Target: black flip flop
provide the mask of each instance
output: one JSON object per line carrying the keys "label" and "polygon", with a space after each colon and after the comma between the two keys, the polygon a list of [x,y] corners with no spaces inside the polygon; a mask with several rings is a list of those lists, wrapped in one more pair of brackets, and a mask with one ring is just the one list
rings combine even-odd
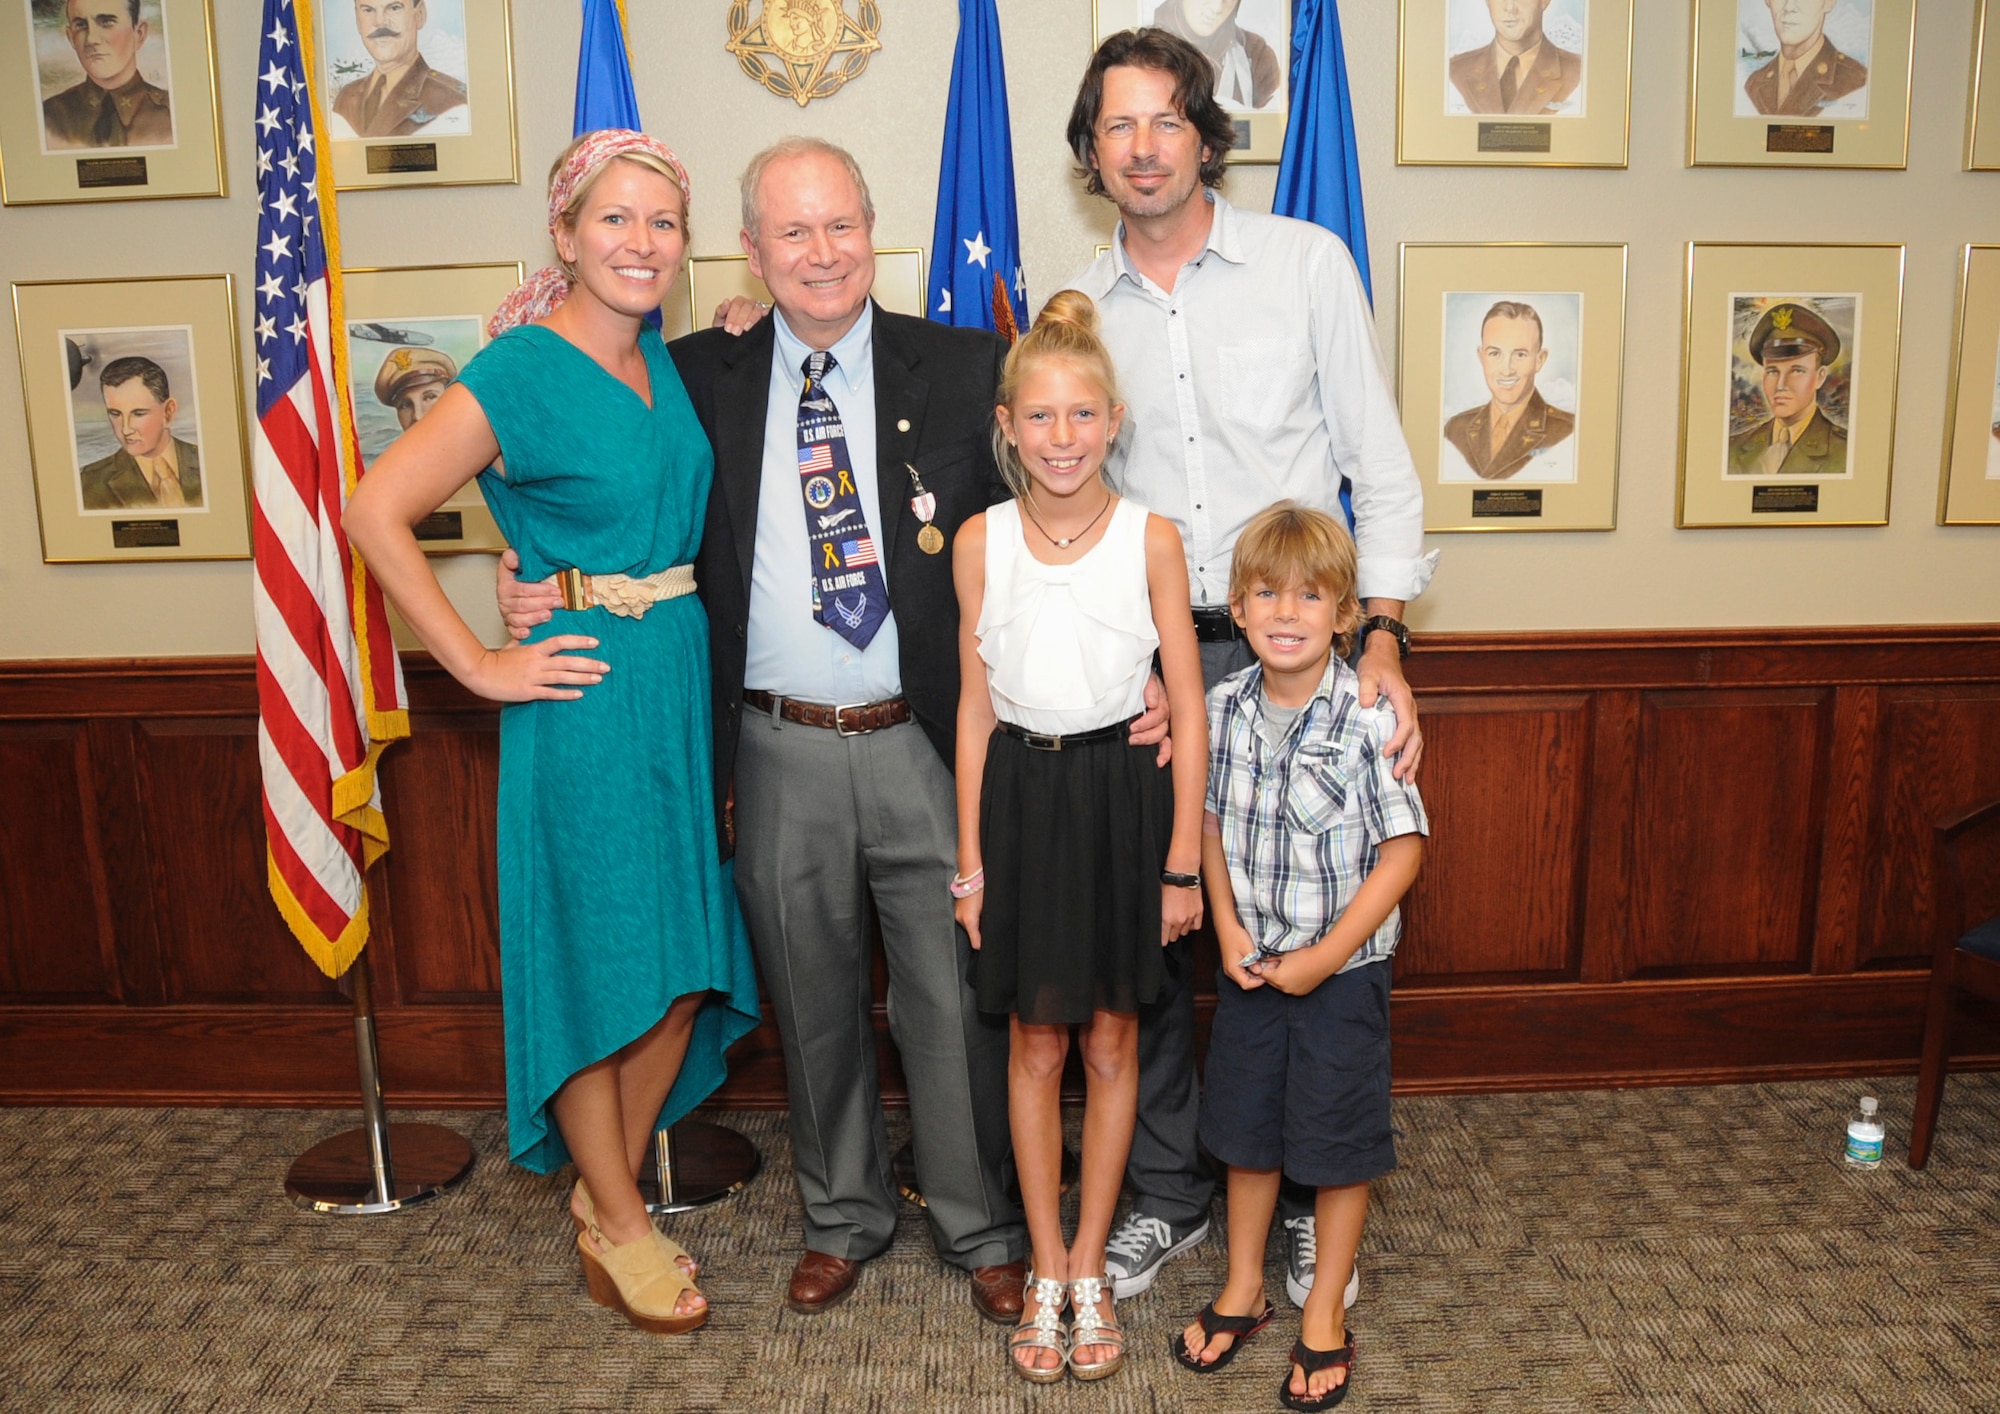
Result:
{"label": "black flip flop", "polygon": [[1228,1365],[1249,1338],[1269,1325],[1275,1317],[1275,1307],[1267,1301],[1262,1312],[1255,1315],[1231,1316],[1219,1314],[1211,1302],[1196,1318],[1204,1334],[1203,1349],[1219,1334],[1229,1334],[1235,1337],[1231,1346],[1211,1361],[1203,1361],[1186,1353],[1183,1331],[1170,1337],[1170,1348],[1175,1358],[1184,1367],[1199,1374],[1211,1374]]}
{"label": "black flip flop", "polygon": [[1291,1376],[1288,1370],[1279,1387],[1280,1401],[1286,1408],[1310,1414],[1332,1408],[1343,1400],[1354,1384],[1355,1341],[1351,1327],[1347,1333],[1347,1344],[1333,1350],[1317,1350],[1306,1345],[1302,1339],[1294,1344],[1290,1359],[1301,1368],[1309,1380],[1312,1374],[1331,1368],[1347,1368],[1348,1376],[1342,1383],[1316,1399],[1309,1395],[1294,1395],[1289,1388]]}

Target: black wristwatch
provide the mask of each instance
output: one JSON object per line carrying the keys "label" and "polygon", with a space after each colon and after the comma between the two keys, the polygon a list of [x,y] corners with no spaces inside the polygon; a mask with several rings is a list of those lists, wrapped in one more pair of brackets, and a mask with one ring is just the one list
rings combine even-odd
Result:
{"label": "black wristwatch", "polygon": [[1201,885],[1200,873],[1183,873],[1163,870],[1161,876],[1163,884],[1170,886],[1191,889],[1199,889]]}
{"label": "black wristwatch", "polygon": [[1367,634],[1377,630],[1389,632],[1397,642],[1399,650],[1399,661],[1408,657],[1411,650],[1410,635],[1407,626],[1397,619],[1384,615],[1374,615],[1363,619],[1361,626],[1362,640],[1365,648]]}

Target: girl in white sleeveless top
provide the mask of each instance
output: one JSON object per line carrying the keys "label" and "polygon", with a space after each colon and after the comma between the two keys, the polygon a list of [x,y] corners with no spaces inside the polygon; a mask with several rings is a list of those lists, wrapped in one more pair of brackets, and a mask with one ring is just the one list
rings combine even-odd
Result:
{"label": "girl in white sleeveless top", "polygon": [[[959,872],[951,888],[976,954],[975,981],[980,1010],[1010,1014],[1010,1124],[1034,1260],[1021,1323],[1009,1346],[1014,1369],[1032,1382],[1103,1378],[1123,1364],[1123,1347],[1103,1254],[1136,1120],[1137,1012],[1189,966],[1184,937],[1201,922],[1200,829],[1207,760],[1205,708],[1181,539],[1170,523],[1112,494],[1100,471],[1124,413],[1088,297],[1062,292],[1008,356],[996,411],[995,454],[1017,497],[965,522],[954,544],[954,577],[960,606],[962,686],[958,723]],[[1059,1212],[1060,1082],[1072,1024],[1079,1028],[1087,1079],[1079,1222],[1073,1240],[1064,1243]],[[1172,767],[1126,740],[1126,725],[1142,708],[1157,649],[1172,731]],[[1067,1336],[1059,1321],[1066,1305],[1074,1316]]]}

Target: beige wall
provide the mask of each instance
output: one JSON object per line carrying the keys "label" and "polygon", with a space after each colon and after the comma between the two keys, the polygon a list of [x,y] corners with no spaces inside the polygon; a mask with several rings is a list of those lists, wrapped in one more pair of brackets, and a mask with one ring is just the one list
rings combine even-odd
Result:
{"label": "beige wall", "polygon": [[[1614,533],[1436,536],[1444,564],[1412,620],[1434,631],[2000,621],[2000,531],[1933,525],[1960,246],[2000,240],[2000,175],[1960,172],[1974,0],[1925,0],[1919,8],[1908,172],[1696,171],[1684,167],[1689,0],[1639,0],[1630,170],[1609,172],[1397,168],[1394,164],[1395,3],[1349,0],[1343,5],[1385,351],[1394,360],[1397,244],[1406,240],[1624,241],[1632,247],[1618,528]],[[1690,240],[1888,240],[1909,246],[1891,525],[1878,529],[1679,531],[1673,529],[1683,242]],[[687,161],[696,185],[693,226],[697,254],[735,251],[734,175],[757,147],[792,130],[827,134],[854,148],[874,184],[882,246],[928,245],[957,7],[948,0],[884,0],[883,48],[859,82],[804,111],[757,88],[723,51],[722,5],[630,0],[641,111]],[[40,558],[14,340],[0,343],[0,658],[246,653],[252,648],[248,564],[45,566]],[[231,198],[0,210],[0,277],[8,280],[233,271],[246,316],[255,221],[249,105],[260,7],[247,0],[215,0]],[[349,194],[340,205],[347,263],[359,266],[546,258],[540,176],[568,136],[577,18],[570,0],[514,0],[522,186]],[[1109,207],[1080,195],[1060,132],[1091,39],[1089,0],[1002,0],[1030,298],[1042,300],[1108,236]],[[445,582],[482,632],[494,632],[485,557],[441,562]],[[1234,171],[1227,191],[1240,204],[1268,208],[1274,168]]]}

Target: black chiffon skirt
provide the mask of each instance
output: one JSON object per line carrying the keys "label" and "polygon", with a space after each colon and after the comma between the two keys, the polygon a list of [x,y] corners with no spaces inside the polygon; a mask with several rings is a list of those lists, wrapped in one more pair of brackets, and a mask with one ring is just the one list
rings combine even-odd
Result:
{"label": "black chiffon skirt", "polygon": [[1016,1014],[1027,1024],[1087,1023],[1096,1008],[1131,1014],[1161,996],[1186,967],[1187,939],[1161,947],[1161,877],[1171,839],[1174,805],[1171,772],[1156,765],[1157,747],[1134,747],[1120,737],[1054,751],[1036,749],[996,729],[988,744],[981,800],[981,847],[986,883],[974,977],[978,1006],[983,1012]]}

